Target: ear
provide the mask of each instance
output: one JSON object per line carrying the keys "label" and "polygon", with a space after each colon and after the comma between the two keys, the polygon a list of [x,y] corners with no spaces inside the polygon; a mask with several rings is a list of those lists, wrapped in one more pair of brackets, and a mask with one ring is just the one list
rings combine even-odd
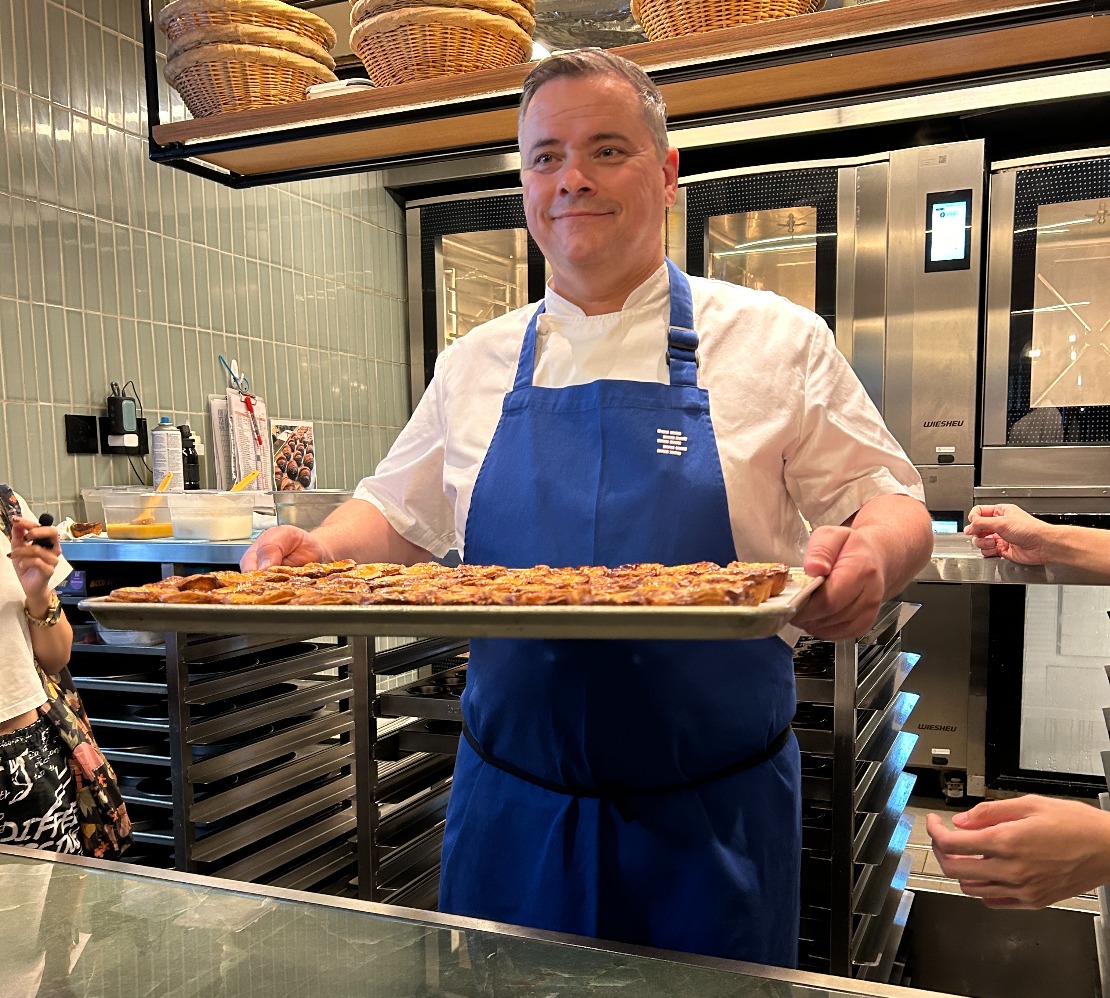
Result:
{"label": "ear", "polygon": [[676,148],[670,147],[662,165],[665,185],[665,204],[668,208],[674,204],[677,196],[677,188],[679,153]]}

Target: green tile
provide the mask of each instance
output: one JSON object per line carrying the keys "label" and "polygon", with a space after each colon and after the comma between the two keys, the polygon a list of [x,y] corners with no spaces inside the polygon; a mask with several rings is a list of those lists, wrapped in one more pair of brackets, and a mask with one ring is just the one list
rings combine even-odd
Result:
{"label": "green tile", "polygon": [[40,401],[49,401],[62,405],[73,405],[70,390],[70,373],[69,350],[65,313],[62,308],[47,306],[45,310],[46,328],[45,344],[48,349],[49,394],[40,397]]}

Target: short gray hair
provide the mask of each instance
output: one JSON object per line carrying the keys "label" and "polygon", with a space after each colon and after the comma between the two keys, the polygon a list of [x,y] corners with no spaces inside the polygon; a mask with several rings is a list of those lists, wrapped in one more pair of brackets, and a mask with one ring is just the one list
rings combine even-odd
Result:
{"label": "short gray hair", "polygon": [[528,75],[523,85],[518,122],[518,136],[522,127],[529,104],[539,89],[551,80],[564,77],[575,78],[592,76],[615,77],[625,80],[632,86],[638,97],[643,118],[651,133],[660,158],[665,158],[670,147],[667,131],[667,113],[664,100],[658,88],[642,69],[631,61],[600,48],[584,48],[549,56],[538,62]]}

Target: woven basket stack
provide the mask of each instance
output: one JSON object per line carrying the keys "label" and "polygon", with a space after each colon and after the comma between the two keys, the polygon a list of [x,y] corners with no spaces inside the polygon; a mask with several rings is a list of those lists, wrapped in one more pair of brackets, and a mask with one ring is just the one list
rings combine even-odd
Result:
{"label": "woven basket stack", "polygon": [[520,64],[530,59],[535,21],[535,0],[352,0],[350,48],[360,57],[375,87]]}
{"label": "woven basket stack", "polygon": [[821,8],[825,0],[631,0],[631,12],[650,40],[655,41],[779,18],[815,12]]}
{"label": "woven basket stack", "polygon": [[159,12],[157,23],[169,41],[165,77],[195,117],[304,100],[309,85],[336,80],[330,51],[337,39],[333,28],[324,19],[278,0],[174,0]]}

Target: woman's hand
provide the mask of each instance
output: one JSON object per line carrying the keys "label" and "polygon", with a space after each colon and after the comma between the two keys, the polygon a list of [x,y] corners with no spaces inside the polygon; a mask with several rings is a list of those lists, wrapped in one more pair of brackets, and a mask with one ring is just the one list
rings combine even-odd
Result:
{"label": "woman's hand", "polygon": [[935,856],[946,876],[958,880],[964,893],[981,898],[989,907],[1040,908],[1090,890],[1110,880],[1110,814],[1084,802],[1030,796],[984,803],[953,817],[954,830],[948,829],[937,815],[929,814],[927,824]]}
{"label": "woman's hand", "polygon": [[[33,520],[22,517],[14,519],[11,546],[11,557],[14,569],[27,598],[26,605],[32,614],[39,616],[46,612],[50,602],[50,588],[49,583],[59,561],[60,547],[57,528],[50,526],[41,526]],[[42,544],[34,543],[37,541],[47,542]]]}
{"label": "woman's hand", "polygon": [[1012,504],[991,505],[977,505],[970,511],[964,533],[970,536],[985,557],[1001,557],[1019,564],[1030,565],[1044,564],[1052,560],[1051,541],[1054,527]]}

